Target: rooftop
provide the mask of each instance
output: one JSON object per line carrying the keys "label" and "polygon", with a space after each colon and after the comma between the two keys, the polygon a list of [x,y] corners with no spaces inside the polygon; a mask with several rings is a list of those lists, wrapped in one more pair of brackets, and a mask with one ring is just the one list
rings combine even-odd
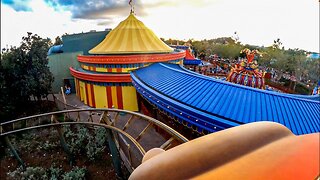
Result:
{"label": "rooftop", "polygon": [[131,14],[114,29],[110,32],[102,42],[88,52],[91,54],[134,54],[155,53],[169,53],[174,51],[154,34],[152,30],[146,27],[141,21],[137,19],[133,13],[129,13]]}

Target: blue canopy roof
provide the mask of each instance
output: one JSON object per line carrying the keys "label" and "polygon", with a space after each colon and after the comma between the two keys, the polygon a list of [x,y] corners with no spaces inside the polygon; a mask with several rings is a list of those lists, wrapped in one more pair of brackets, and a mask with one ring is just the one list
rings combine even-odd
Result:
{"label": "blue canopy roof", "polygon": [[183,62],[184,65],[199,65],[201,62],[201,60],[197,59],[190,60],[186,59],[184,59]]}
{"label": "blue canopy roof", "polygon": [[314,100],[293,95],[267,91],[234,84],[198,74],[177,65],[173,64],[156,63],[145,68],[141,68],[131,73],[133,84],[141,95],[147,100],[169,116],[199,131],[205,130],[212,132],[247,123],[259,121],[270,121],[277,122],[284,125],[296,134],[306,134],[320,131],[319,119],[320,109],[320,104],[319,100]]}
{"label": "blue canopy roof", "polygon": [[312,53],[308,55],[308,58],[315,59],[319,59],[320,58],[320,54],[318,53]]}
{"label": "blue canopy roof", "polygon": [[63,49],[62,51],[63,45],[62,44],[60,45],[55,45],[49,48],[47,55],[50,55],[58,53],[63,53]]}

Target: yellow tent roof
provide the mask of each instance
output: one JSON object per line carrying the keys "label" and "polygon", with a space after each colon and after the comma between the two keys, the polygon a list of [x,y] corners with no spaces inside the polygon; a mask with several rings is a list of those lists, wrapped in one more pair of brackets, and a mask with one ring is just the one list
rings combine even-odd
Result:
{"label": "yellow tent roof", "polygon": [[102,42],[88,52],[91,54],[125,54],[158,53],[168,53],[174,50],[167,45],[154,34],[152,30],[148,28],[140,21],[135,17],[133,13],[129,13],[131,14],[114,29],[110,32]]}

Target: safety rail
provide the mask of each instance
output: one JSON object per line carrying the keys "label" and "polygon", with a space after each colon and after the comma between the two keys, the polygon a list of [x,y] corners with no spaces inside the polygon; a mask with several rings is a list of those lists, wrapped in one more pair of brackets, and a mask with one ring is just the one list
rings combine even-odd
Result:
{"label": "safety rail", "polygon": [[[9,143],[8,135],[37,128],[60,127],[64,125],[75,124],[82,124],[90,127],[97,126],[101,126],[109,129],[112,137],[111,141],[113,141],[117,152],[120,156],[126,167],[131,173],[139,164],[140,166],[144,153],[151,148],[161,148],[165,150],[188,141],[189,140],[168,126],[157,120],[139,113],[129,111],[125,110],[100,108],[102,109],[77,109],[58,111],[25,117],[5,122],[0,124],[0,136],[6,138],[7,143]],[[59,136],[63,139],[63,133],[60,132]]]}
{"label": "safety rail", "polygon": [[[155,119],[142,114],[130,111],[117,109],[97,108],[93,108],[89,109],[79,109],[65,110],[53,112],[45,113],[37,115],[30,116],[17,119],[1,123],[0,125],[0,129],[1,135],[3,132],[3,126],[11,124],[14,130],[14,124],[19,122],[21,121],[25,121],[27,127],[27,125],[28,121],[34,119],[38,118],[39,123],[41,122],[40,118],[46,116],[56,115],[61,114],[66,114],[66,116],[64,116],[64,121],[67,118],[71,119],[70,114],[73,113],[77,113],[77,115],[75,121],[81,121],[81,112],[89,112],[89,116],[87,120],[88,121],[94,122],[93,114],[94,115],[98,115],[98,116],[103,112],[112,112],[116,113],[115,120],[114,124],[115,123],[116,123],[119,113],[124,113],[132,115],[132,117],[128,120],[132,121],[131,120],[134,116],[139,117],[155,125],[164,130],[174,137],[178,140],[179,140],[183,143],[188,141],[188,139],[168,126],[161,122]],[[128,124],[123,128],[126,129],[128,125]],[[92,112],[97,112],[96,114]]]}
{"label": "safety rail", "polygon": [[128,139],[136,146],[142,156],[143,155],[145,154],[145,150],[141,146],[134,138],[125,132],[119,129],[109,125],[99,123],[87,122],[63,122],[61,123],[45,124],[41,125],[28,127],[10,131],[8,132],[1,133],[0,137],[1,136],[8,136],[8,135],[24,131],[36,129],[41,128],[45,128],[57,126],[68,125],[72,125],[79,124],[104,127],[104,128],[109,129],[118,133],[125,136]]}

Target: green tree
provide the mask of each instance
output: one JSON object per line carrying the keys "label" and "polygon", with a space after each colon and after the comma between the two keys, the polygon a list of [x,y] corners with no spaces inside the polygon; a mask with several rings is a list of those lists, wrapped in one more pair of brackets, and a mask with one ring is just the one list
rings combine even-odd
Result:
{"label": "green tree", "polygon": [[60,37],[58,35],[55,39],[55,41],[53,45],[59,45],[63,44],[63,43]]}
{"label": "green tree", "polygon": [[14,118],[15,115],[14,110],[20,110],[30,103],[30,97],[32,96],[38,99],[47,96],[51,89],[51,84],[53,81],[53,77],[47,65],[48,64],[47,53],[49,48],[52,44],[50,39],[43,39],[37,35],[33,35],[29,32],[27,36],[22,38],[21,46],[2,50],[1,54],[0,73],[0,81],[1,93],[0,100],[1,104],[0,108],[1,116],[7,118]]}
{"label": "green tree", "polygon": [[282,41],[281,43],[280,38],[276,38],[278,39],[274,40],[272,47],[275,49],[280,49],[282,45]]}

